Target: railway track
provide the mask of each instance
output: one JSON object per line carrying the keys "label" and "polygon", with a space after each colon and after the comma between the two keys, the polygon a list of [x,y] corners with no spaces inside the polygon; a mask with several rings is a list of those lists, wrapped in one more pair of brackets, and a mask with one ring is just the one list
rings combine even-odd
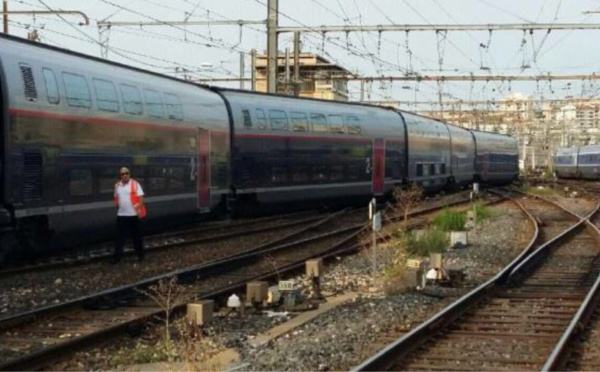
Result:
{"label": "railway track", "polygon": [[[271,231],[282,230],[292,227],[316,222],[324,218],[323,215],[311,216],[305,212],[281,216],[260,218],[236,222],[221,222],[212,224],[208,226],[146,236],[144,244],[146,253],[150,254],[173,248],[237,238],[241,236],[249,236]],[[0,278],[8,277],[31,272],[58,269],[108,260],[112,256],[114,249],[112,244],[103,243],[85,250],[49,257],[31,264],[22,264],[0,270]],[[132,246],[125,246],[124,256],[133,256],[134,252]]]}
{"label": "railway track", "polygon": [[[527,197],[519,199],[519,204],[536,228],[536,235],[522,254],[491,280],[472,291],[418,327],[397,339],[380,352],[355,369],[361,370],[523,370],[549,368],[565,341],[566,334],[571,328],[575,329],[580,308],[595,287],[595,281],[600,270],[598,255],[600,251],[599,232],[589,224],[586,218],[581,218],[556,205],[551,209],[542,205],[551,201]],[[598,209],[597,205],[592,216],[597,219]]]}
{"label": "railway track", "polygon": [[[188,283],[190,293],[194,293],[199,298],[209,298],[230,293],[243,287],[246,282],[278,275],[303,267],[305,260],[318,256],[327,258],[354,251],[362,247],[355,239],[366,227],[364,221],[364,211],[346,211],[309,226],[301,232],[286,236],[227,258],[168,273],[130,285],[106,291],[58,305],[35,310],[0,319],[0,370],[11,370],[34,369],[77,350],[135,328],[139,324],[159,314],[163,311],[142,297],[138,291],[163,279],[177,276],[182,283]],[[444,207],[444,205],[436,205],[414,212],[413,216],[422,216]],[[465,203],[464,198],[450,204]],[[197,280],[202,278],[210,278],[210,280]]]}

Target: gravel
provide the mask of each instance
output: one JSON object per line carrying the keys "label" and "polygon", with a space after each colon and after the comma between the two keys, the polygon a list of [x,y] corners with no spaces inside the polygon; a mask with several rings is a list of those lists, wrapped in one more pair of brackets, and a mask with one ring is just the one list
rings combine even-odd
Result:
{"label": "gravel", "polygon": [[[440,299],[417,293],[409,293],[385,296],[377,278],[372,278],[369,254],[361,254],[344,259],[324,276],[323,290],[333,292],[357,291],[362,294],[356,301],[342,305],[287,335],[259,348],[244,347],[240,350],[244,360],[240,366],[243,370],[348,370],[375,353],[391,341],[420,323],[451,302],[454,298]],[[519,208],[509,202],[491,208],[494,217],[483,222],[469,233],[470,242],[467,248],[451,251],[445,254],[444,262],[447,267],[461,268],[465,273],[469,284],[473,286],[489,278],[520,253],[531,237],[532,232],[529,225],[524,223],[524,217]],[[451,295],[457,296],[465,292],[468,288],[450,290]],[[445,294],[449,291],[438,291]]]}
{"label": "gravel", "polygon": [[[218,319],[211,326],[209,334],[205,338],[210,340],[214,352],[229,347],[236,349],[242,358],[238,368],[242,370],[347,370],[375,353],[387,344],[431,316],[473,286],[489,278],[520,253],[531,237],[532,232],[519,208],[508,202],[489,208],[493,211],[493,217],[476,226],[470,233],[468,248],[448,251],[444,257],[445,267],[463,270],[467,278],[466,287],[452,289],[440,298],[414,292],[392,295],[385,295],[381,272],[373,278],[370,252],[366,251],[349,257],[338,258],[338,262],[328,268],[322,280],[322,291],[327,297],[351,291],[359,294],[357,298],[319,316],[312,321],[273,341],[256,347],[247,342],[256,335],[285,320],[291,316],[271,318],[259,315],[252,315],[243,320],[227,318]],[[109,369],[122,369],[124,365],[116,365],[111,361],[113,355],[132,354],[139,343],[129,340],[123,340],[105,348],[95,349],[72,358],[65,364],[54,366],[54,369],[104,370]],[[393,251],[382,246],[378,259],[380,272],[383,263],[393,259]],[[152,344],[160,340],[160,327],[154,327],[144,342]],[[308,282],[300,276],[297,281],[308,293]]]}

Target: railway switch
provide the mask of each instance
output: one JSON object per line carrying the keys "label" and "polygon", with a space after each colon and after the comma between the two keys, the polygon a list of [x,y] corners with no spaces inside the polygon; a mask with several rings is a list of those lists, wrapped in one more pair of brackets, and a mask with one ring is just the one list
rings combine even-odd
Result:
{"label": "railway switch", "polygon": [[214,305],[214,300],[204,300],[196,303],[191,304],[187,304],[187,317],[188,321],[192,322],[198,325],[204,325],[212,321],[213,317]]}

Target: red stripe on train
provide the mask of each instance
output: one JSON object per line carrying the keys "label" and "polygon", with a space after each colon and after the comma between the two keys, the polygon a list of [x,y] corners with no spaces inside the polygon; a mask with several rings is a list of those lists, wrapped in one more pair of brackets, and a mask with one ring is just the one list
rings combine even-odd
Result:
{"label": "red stripe on train", "polygon": [[146,129],[163,130],[167,130],[185,132],[196,133],[197,128],[160,124],[155,124],[144,122],[108,119],[93,117],[86,117],[69,115],[53,113],[41,111],[21,109],[13,109],[10,109],[11,116],[17,117],[21,116],[26,117],[53,119],[68,121],[77,121],[90,123],[109,126],[142,127]]}

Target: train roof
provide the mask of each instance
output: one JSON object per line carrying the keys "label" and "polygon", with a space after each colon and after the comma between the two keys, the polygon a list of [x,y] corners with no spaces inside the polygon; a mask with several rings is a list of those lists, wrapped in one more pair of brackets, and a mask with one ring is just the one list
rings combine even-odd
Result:
{"label": "train roof", "polygon": [[144,69],[105,59],[67,49],[32,41],[22,38],[10,35],[0,34],[0,39],[6,39],[11,41],[21,43],[36,48],[46,49],[71,55],[77,57],[99,62],[126,69],[159,77],[164,78],[202,88],[210,89],[211,87],[207,85],[180,79],[175,77]]}

